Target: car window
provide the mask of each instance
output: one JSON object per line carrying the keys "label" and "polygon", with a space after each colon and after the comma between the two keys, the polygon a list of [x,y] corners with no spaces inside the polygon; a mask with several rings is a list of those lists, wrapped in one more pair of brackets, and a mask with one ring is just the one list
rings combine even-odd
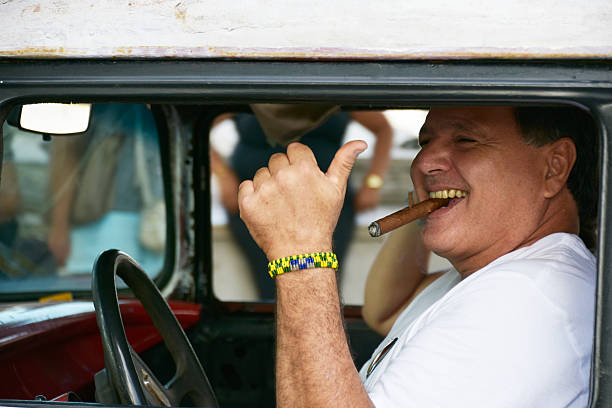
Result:
{"label": "car window", "polygon": [[[254,244],[241,221],[231,197],[233,193],[229,186],[236,185],[266,161],[273,152],[281,149],[268,146],[260,133],[259,139],[253,134],[257,132],[254,116],[249,114],[233,114],[219,119],[211,129],[210,138],[212,152],[211,163],[211,212],[213,264],[213,289],[218,298],[228,301],[253,301],[273,299],[273,282],[265,272],[267,261]],[[382,113],[392,128],[392,146],[390,154],[390,163],[380,190],[380,200],[374,208],[341,216],[336,231],[335,242],[346,241],[340,261],[339,284],[344,303],[348,305],[362,305],[367,274],[385,238],[371,238],[366,227],[373,221],[405,207],[408,203],[408,192],[413,189],[409,171],[412,160],[418,151],[417,136],[428,111],[415,109],[399,110],[387,110]],[[328,136],[332,146],[328,150],[333,154],[337,146],[350,140],[360,139],[366,141],[369,147],[357,160],[350,179],[350,202],[354,201],[369,171],[377,138],[375,134],[360,122],[349,112],[342,112],[329,120],[338,122],[329,126],[330,132],[339,131],[339,138],[334,134]],[[430,270],[440,270],[450,267],[445,259],[433,255],[430,264]],[[318,163],[327,152],[323,147],[317,155]],[[234,180],[227,174],[232,172],[236,173]]]}
{"label": "car window", "polygon": [[68,136],[43,135],[22,130],[8,122],[3,123],[4,150],[0,197],[0,293],[89,290],[91,270],[97,255],[104,250],[114,248],[123,250],[135,259],[152,278],[156,277],[162,268],[166,244],[166,222],[158,132],[152,111],[144,104],[93,104],[88,131]]}

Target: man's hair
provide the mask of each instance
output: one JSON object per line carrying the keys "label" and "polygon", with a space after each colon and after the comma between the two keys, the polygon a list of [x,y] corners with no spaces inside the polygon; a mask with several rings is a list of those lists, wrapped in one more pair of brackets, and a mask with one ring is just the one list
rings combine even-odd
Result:
{"label": "man's hair", "polygon": [[515,112],[515,118],[522,132],[523,138],[527,143],[539,146],[545,145],[566,137],[572,139],[576,147],[577,154],[576,161],[567,181],[568,187],[578,206],[580,222],[580,236],[587,247],[593,251],[596,243],[596,232],[598,208],[599,178],[599,140],[597,127],[592,117],[584,110],[574,107],[516,107]]}

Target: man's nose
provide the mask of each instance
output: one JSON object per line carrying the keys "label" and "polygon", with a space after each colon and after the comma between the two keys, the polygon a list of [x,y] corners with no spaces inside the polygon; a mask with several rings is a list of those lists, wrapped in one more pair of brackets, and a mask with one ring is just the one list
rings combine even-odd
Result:
{"label": "man's nose", "polygon": [[451,165],[450,156],[450,149],[442,143],[436,143],[430,142],[420,150],[413,162],[413,166],[420,172],[425,175],[432,175],[438,173],[444,172],[449,170]]}

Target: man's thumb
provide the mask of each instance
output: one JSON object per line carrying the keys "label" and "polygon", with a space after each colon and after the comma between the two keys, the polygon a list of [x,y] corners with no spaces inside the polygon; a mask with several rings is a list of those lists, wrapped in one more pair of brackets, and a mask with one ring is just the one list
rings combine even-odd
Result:
{"label": "man's thumb", "polygon": [[346,143],[338,150],[327,171],[326,175],[340,187],[344,187],[348,180],[350,173],[358,155],[364,151],[367,147],[367,144],[363,141],[357,140]]}

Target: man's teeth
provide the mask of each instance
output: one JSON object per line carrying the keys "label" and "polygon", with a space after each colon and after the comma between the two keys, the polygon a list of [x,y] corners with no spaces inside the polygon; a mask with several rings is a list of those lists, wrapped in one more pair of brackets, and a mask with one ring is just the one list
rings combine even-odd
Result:
{"label": "man's teeth", "polygon": [[449,190],[443,190],[432,192],[429,193],[429,198],[463,198],[467,196],[467,192],[460,190],[451,189]]}

